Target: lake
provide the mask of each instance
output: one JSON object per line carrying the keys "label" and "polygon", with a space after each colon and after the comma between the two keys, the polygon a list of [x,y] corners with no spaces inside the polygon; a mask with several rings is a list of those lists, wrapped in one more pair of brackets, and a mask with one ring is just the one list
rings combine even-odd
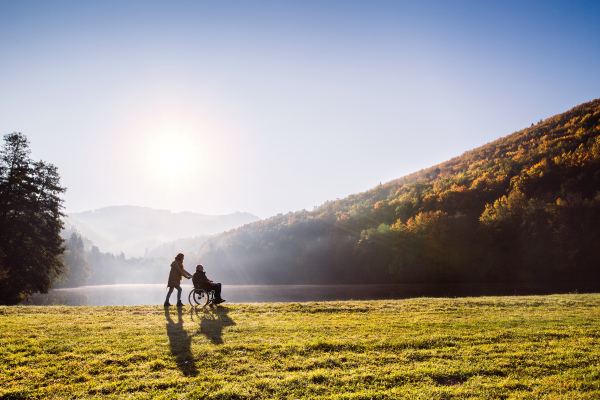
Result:
{"label": "lake", "polygon": [[[327,301],[344,300],[371,300],[398,299],[420,297],[461,297],[491,295],[540,295],[557,293],[586,292],[596,292],[600,289],[598,285],[572,284],[559,286],[537,285],[503,286],[474,284],[448,285],[389,284],[391,285],[223,285],[222,296],[230,303],[291,302]],[[75,288],[55,289],[46,294],[35,294],[24,304],[35,305],[105,306],[110,305],[162,305],[166,296],[167,290],[164,284],[122,284],[116,285],[87,286]],[[182,301],[188,305],[188,295],[193,286],[183,284]],[[171,304],[176,304],[176,290],[171,296]]]}

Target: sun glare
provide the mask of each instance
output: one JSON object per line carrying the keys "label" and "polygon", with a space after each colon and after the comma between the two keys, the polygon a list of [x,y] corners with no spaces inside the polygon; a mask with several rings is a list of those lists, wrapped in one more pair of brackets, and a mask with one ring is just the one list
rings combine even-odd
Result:
{"label": "sun glare", "polygon": [[145,148],[144,163],[150,178],[158,182],[162,185],[171,186],[175,186],[191,180],[197,174],[201,173],[202,159],[199,155],[201,152],[200,144],[189,135],[183,134],[179,132],[171,131],[148,138]]}
{"label": "sun glare", "polygon": [[140,191],[154,196],[153,202],[165,204],[167,208],[181,208],[185,198],[209,191],[216,194],[236,169],[237,164],[236,149],[241,147],[238,140],[235,147],[231,145],[231,132],[236,130],[227,119],[220,119],[213,113],[204,112],[200,109],[189,110],[184,107],[174,110],[168,105],[145,110],[130,117],[132,134],[131,141],[134,151],[128,155],[134,158],[133,165],[135,169],[136,183]]}

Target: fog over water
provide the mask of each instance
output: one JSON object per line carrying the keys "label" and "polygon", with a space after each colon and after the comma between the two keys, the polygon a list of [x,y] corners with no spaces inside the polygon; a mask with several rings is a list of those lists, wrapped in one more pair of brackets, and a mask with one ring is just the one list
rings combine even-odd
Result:
{"label": "fog over water", "polygon": [[[222,296],[229,303],[296,302],[351,300],[379,300],[421,297],[462,297],[492,295],[538,295],[579,292],[593,292],[598,290],[597,285],[583,286],[574,286],[567,284],[560,286],[537,285],[521,286],[450,285],[438,285],[223,285]],[[117,285],[86,286],[74,288],[52,290],[47,294],[36,294],[23,304],[31,305],[66,305],[73,306],[162,305],[165,299],[167,290],[164,284],[121,284]],[[182,284],[182,301],[189,305],[188,296],[193,287],[189,284]],[[171,304],[175,304],[177,291],[174,291],[170,300]]]}
{"label": "fog over water", "polygon": [[[329,301],[338,300],[361,300],[391,298],[398,290],[397,285],[370,285],[366,286],[358,285],[223,285],[222,296],[228,303],[285,302]],[[164,302],[167,292],[166,284],[119,284],[115,285],[85,286],[77,288],[55,289],[46,294],[37,294],[31,298],[31,305],[90,305],[94,306],[111,305],[159,305]],[[193,287],[188,284],[182,284],[182,301],[189,305],[188,296]],[[169,302],[175,305],[177,292],[173,291]]]}

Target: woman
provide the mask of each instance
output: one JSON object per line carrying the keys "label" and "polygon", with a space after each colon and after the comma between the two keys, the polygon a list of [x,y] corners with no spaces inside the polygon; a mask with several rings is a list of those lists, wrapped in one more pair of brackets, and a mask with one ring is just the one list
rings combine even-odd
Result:
{"label": "woman", "polygon": [[180,283],[185,275],[188,280],[193,276],[184,270],[183,264],[184,254],[179,253],[171,264],[171,270],[169,276],[167,287],[169,288],[164,305],[166,307],[172,306],[169,302],[170,296],[174,290],[172,289],[177,289],[177,307],[182,307],[181,296],[182,289]]}

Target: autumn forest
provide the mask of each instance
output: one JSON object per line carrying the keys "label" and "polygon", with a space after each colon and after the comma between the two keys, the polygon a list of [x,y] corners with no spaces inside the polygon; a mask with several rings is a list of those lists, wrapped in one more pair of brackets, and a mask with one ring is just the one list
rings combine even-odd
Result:
{"label": "autumn forest", "polygon": [[443,163],[341,200],[329,201],[313,210],[290,213],[247,225],[218,236],[204,243],[195,256],[214,271],[217,276],[230,284],[403,283],[505,283],[598,281],[600,276],[600,104],[600,99],[579,106]]}

